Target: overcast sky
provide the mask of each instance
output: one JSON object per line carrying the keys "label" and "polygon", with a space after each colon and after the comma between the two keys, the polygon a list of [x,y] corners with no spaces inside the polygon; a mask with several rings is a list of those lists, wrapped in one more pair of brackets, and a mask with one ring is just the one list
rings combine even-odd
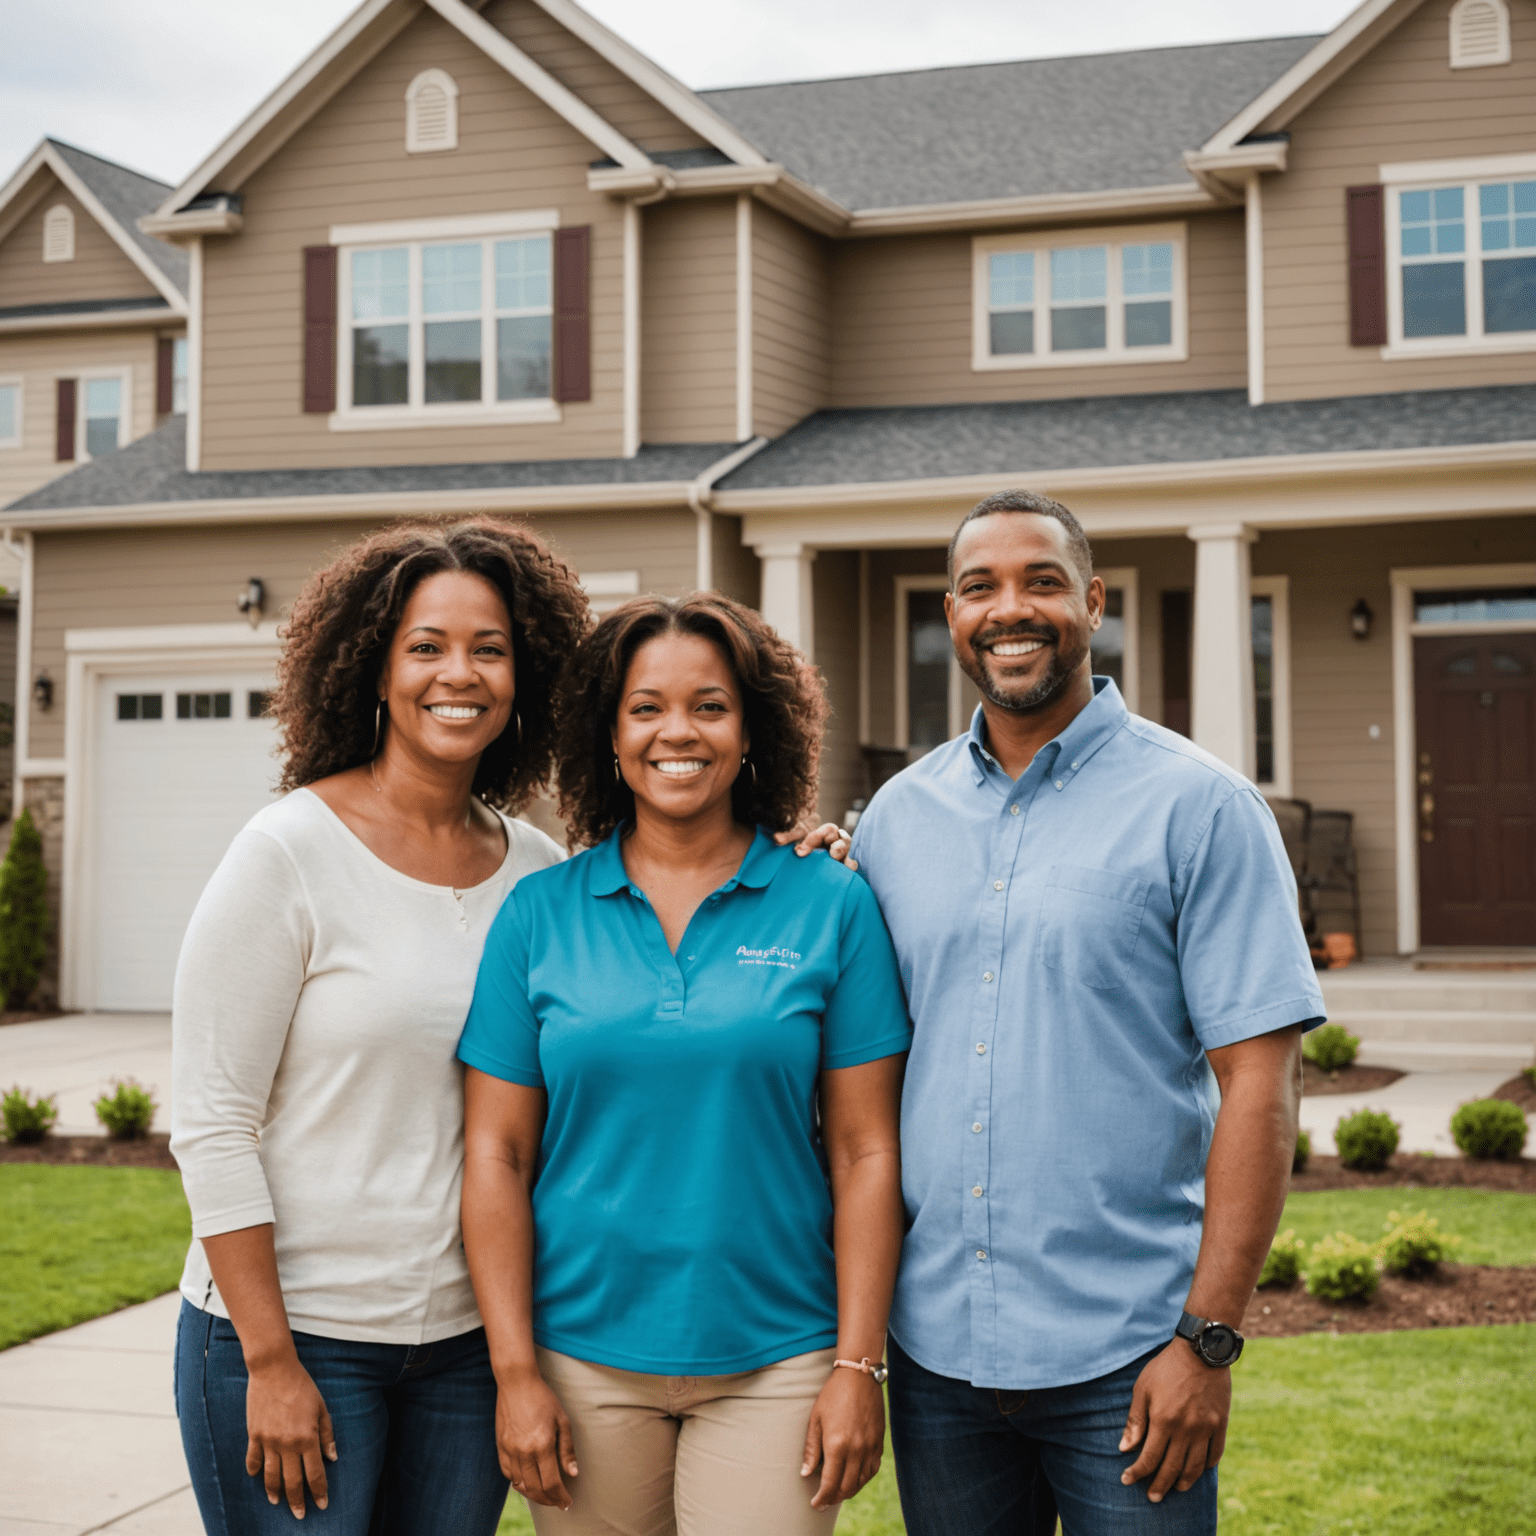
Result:
{"label": "overcast sky", "polygon": [[[175,183],[184,176],[355,7],[349,0],[0,0],[0,183],[46,133]],[[852,0],[587,0],[588,8],[634,45],[695,88],[1327,31],[1353,9],[1351,0],[1082,0]]]}

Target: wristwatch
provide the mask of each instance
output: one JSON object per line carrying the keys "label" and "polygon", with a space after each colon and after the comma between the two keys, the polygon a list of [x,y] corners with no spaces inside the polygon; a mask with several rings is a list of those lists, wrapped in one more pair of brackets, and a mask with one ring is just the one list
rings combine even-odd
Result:
{"label": "wristwatch", "polygon": [[1243,1336],[1233,1327],[1193,1315],[1186,1311],[1182,1313],[1180,1321],[1175,1331],[1177,1336],[1187,1340],[1196,1354],[1205,1364],[1214,1368],[1230,1366],[1239,1358],[1244,1345]]}

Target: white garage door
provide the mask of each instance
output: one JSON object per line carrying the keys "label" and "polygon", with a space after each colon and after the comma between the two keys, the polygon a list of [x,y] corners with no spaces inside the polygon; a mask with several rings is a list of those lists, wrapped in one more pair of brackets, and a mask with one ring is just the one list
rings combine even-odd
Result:
{"label": "white garage door", "polygon": [[265,709],[271,678],[260,674],[204,673],[102,679],[99,684],[93,830],[94,920],[91,942],[96,1008],[156,1011],[170,1008],[173,977],[182,936],[200,893],[236,833],[270,798],[280,769],[272,755],[276,735]]}

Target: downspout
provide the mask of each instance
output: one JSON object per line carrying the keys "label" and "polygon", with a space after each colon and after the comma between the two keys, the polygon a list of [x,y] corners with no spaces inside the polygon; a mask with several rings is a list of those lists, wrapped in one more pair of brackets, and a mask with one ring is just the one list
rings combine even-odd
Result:
{"label": "downspout", "polygon": [[20,534],[7,525],[4,533],[7,546],[19,552],[21,561],[21,580],[17,620],[16,697],[13,714],[13,762],[12,817],[19,816],[24,806],[24,773],[30,754],[31,671],[32,667],[33,555],[32,535],[24,530]]}
{"label": "downspout", "polygon": [[686,501],[696,516],[696,590],[706,591],[713,588],[712,511],[714,488],[718,481],[752,457],[767,445],[768,438],[756,436],[704,470],[689,484]]}

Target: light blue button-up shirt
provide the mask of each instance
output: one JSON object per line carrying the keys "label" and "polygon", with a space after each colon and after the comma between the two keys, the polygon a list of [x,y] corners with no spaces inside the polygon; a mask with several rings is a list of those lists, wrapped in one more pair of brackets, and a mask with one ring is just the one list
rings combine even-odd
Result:
{"label": "light blue button-up shirt", "polygon": [[980,708],[969,733],[935,750],[882,787],[859,823],[851,850],[872,885],[893,938],[915,1028],[902,1105],[903,1180],[908,1226],[890,1327],[902,1348],[929,1370],[984,1387],[1028,1390],[1085,1381],[1112,1371],[1173,1336],[1192,1278],[1202,1230],[1205,1167],[1218,1100],[1205,1051],[1298,1023],[1320,1024],[1325,1012],[1298,917],[1295,884],[1272,813],[1247,780],[1181,736],[1129,713],[1112,680],[1095,678],[1096,697],[1015,782],[987,751]]}

